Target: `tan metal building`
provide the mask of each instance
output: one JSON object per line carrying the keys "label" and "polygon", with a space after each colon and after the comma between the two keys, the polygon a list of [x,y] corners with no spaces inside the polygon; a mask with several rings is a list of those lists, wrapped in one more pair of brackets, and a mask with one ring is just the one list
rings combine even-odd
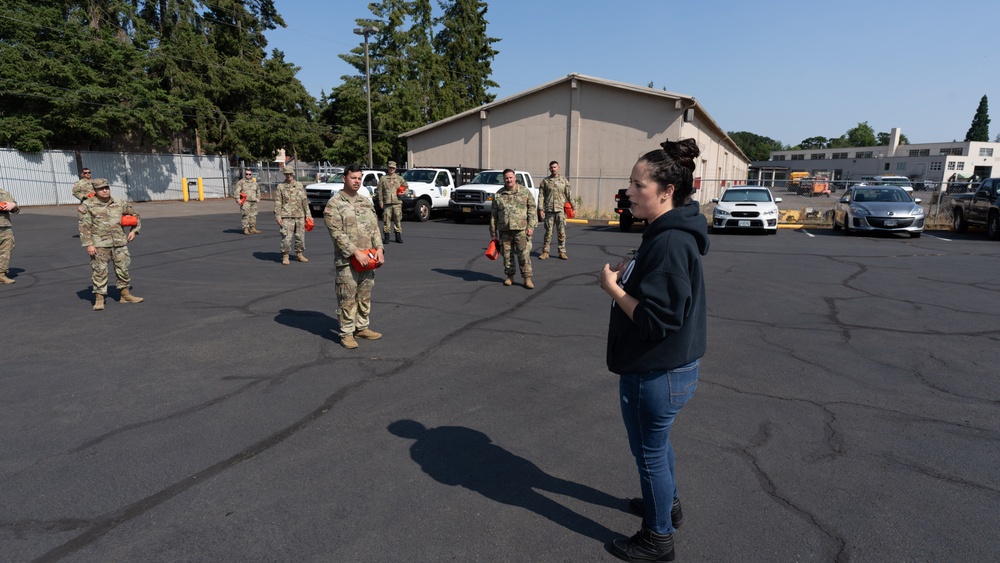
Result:
{"label": "tan metal building", "polygon": [[697,199],[706,202],[719,195],[725,186],[746,182],[749,160],[694,97],[576,74],[571,75],[403,134],[408,146],[408,167],[433,166],[458,166],[486,169],[515,168],[531,172],[538,183],[546,174],[550,160],[560,161],[562,174],[569,179],[583,211],[610,213],[617,189],[626,187],[630,170],[639,156],[658,147],[666,139],[695,138],[701,149],[701,161],[695,173],[700,190]]}

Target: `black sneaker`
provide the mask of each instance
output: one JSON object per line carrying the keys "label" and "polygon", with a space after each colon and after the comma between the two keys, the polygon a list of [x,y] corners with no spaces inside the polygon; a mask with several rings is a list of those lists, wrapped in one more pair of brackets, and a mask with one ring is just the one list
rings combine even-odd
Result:
{"label": "black sneaker", "polygon": [[606,546],[609,552],[620,559],[627,561],[673,561],[675,557],[673,534],[658,535],[644,527],[629,539],[614,540]]}
{"label": "black sneaker", "polygon": [[[674,498],[672,503],[671,518],[673,529],[679,529],[683,522],[683,514],[681,504],[679,498]],[[642,498],[638,497],[636,498],[632,498],[629,505],[630,511],[637,516],[644,517],[644,502]]]}

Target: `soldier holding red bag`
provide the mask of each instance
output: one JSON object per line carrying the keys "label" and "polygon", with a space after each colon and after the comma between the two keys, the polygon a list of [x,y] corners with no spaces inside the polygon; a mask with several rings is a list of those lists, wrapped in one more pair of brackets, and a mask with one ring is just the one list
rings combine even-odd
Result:
{"label": "soldier holding red bag", "polygon": [[0,188],[0,284],[14,284],[16,281],[7,276],[11,254],[14,247],[14,239],[12,225],[10,218],[10,213],[19,213],[19,208],[15,200],[11,194],[2,188]]}
{"label": "soldier holding red bag", "polygon": [[242,218],[242,226],[244,235],[258,234],[262,233],[256,227],[256,223],[258,212],[258,206],[260,190],[256,181],[253,177],[253,173],[250,169],[246,169],[244,175],[246,176],[235,185],[233,195],[234,199],[236,199],[240,206]]}
{"label": "soldier holding red bag", "polygon": [[[383,335],[368,328],[371,305],[371,291],[376,281],[372,261],[375,267],[384,263],[384,249],[372,200],[359,194],[362,183],[362,169],[357,163],[346,166],[343,174],[344,187],[328,200],[324,213],[325,222],[334,244],[336,275],[335,285],[338,305],[337,312],[341,344],[344,348],[353,349],[359,347],[356,338],[378,340]],[[358,266],[351,266],[352,258]]]}
{"label": "soldier holding red bag", "polygon": [[[116,285],[121,292],[121,303],[141,303],[144,299],[130,293],[131,279],[129,274],[130,256],[127,246],[141,230],[141,223],[139,215],[130,202],[117,200],[111,197],[109,180],[100,178],[93,180],[94,197],[84,200],[78,208],[79,230],[81,243],[90,257],[93,291],[95,295],[93,310],[99,311],[104,309],[108,282],[108,262],[113,261],[117,280]],[[127,234],[124,227],[129,227]]]}
{"label": "soldier holding red bag", "polygon": [[390,224],[395,233],[395,239],[396,243],[402,243],[401,230],[401,220],[402,216],[400,196],[407,190],[408,184],[400,175],[396,174],[396,161],[388,161],[387,165],[388,173],[379,180],[378,187],[378,196],[383,208],[383,243],[389,243]]}

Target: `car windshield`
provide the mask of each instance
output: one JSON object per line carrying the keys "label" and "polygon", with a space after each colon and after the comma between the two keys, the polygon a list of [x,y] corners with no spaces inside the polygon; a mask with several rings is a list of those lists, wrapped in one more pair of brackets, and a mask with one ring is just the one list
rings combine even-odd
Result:
{"label": "car windshield", "polygon": [[492,171],[490,172],[480,172],[474,177],[471,183],[474,184],[486,184],[503,185],[503,173],[498,171]]}
{"label": "car windshield", "polygon": [[325,180],[326,183],[343,183],[343,173],[336,173],[328,176]]}
{"label": "car windshield", "polygon": [[436,175],[437,171],[433,170],[408,170],[401,175],[408,182],[432,183]]}
{"label": "car windshield", "polygon": [[868,188],[855,190],[851,199],[855,202],[913,202],[908,194],[903,190],[899,188],[889,186],[881,188]]}
{"label": "car windshield", "polygon": [[770,202],[771,198],[770,193],[765,190],[730,189],[723,193],[722,202]]}

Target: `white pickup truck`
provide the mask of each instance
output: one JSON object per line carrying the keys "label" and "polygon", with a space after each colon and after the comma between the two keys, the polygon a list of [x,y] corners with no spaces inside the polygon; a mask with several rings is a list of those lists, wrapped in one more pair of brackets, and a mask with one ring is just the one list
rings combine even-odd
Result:
{"label": "white pickup truck", "polygon": [[402,175],[408,186],[407,191],[401,196],[402,212],[404,216],[411,215],[418,221],[426,221],[430,218],[432,210],[447,210],[450,197],[456,186],[456,182],[450,170],[440,168],[415,168],[405,171]]}
{"label": "white pickup truck", "polygon": [[[312,215],[317,217],[321,216],[328,200],[343,188],[343,172],[334,173],[326,182],[305,185],[305,189]],[[362,170],[362,187],[359,192],[373,200],[378,216],[381,217],[381,208],[376,194],[378,182],[385,173],[377,170]]]}
{"label": "white pickup truck", "polygon": [[[455,190],[449,203],[449,209],[456,223],[464,223],[467,218],[482,217],[488,217],[491,213],[492,202],[497,191],[503,187],[503,170],[487,170],[478,173],[471,182]],[[514,171],[517,183],[527,188],[532,194],[537,206],[539,191],[533,181],[531,174],[523,171]]]}

